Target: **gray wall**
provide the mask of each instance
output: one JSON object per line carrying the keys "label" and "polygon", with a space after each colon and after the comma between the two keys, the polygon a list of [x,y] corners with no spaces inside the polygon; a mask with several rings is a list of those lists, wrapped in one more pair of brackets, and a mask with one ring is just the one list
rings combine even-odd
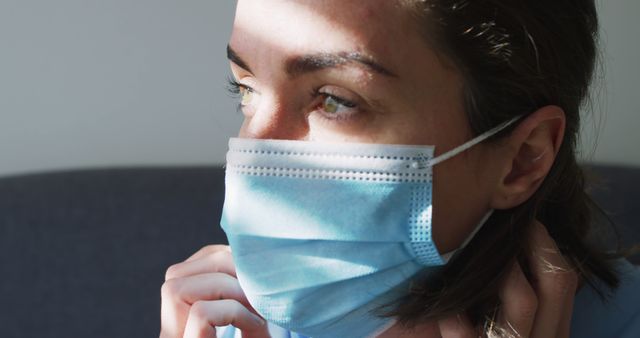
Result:
{"label": "gray wall", "polygon": [[[241,117],[236,111],[234,102],[225,91],[225,81],[228,74],[225,49],[231,27],[235,1],[223,0],[100,0],[0,0],[0,175],[67,168],[167,164],[173,165],[223,163],[226,141],[238,128]],[[640,0],[601,0],[600,4],[603,26],[605,77],[600,83],[590,123],[585,126],[584,157],[600,162],[640,165],[640,131],[640,116],[637,102],[640,52],[640,23],[635,19],[640,12]],[[593,123],[606,116],[598,127]]]}
{"label": "gray wall", "polygon": [[640,13],[640,0],[597,0],[601,18],[602,71],[595,81],[592,96],[594,100],[591,109],[587,109],[586,119],[583,128],[583,158],[597,162],[640,166],[640,100],[640,66],[640,22],[637,18]]}

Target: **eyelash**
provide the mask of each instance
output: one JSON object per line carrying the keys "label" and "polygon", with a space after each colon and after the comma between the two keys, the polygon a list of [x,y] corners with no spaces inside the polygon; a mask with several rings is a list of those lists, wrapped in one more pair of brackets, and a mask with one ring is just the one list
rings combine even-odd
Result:
{"label": "eyelash", "polygon": [[[324,101],[329,97],[339,104],[351,110],[355,110],[360,106],[356,103],[336,95],[320,91],[321,88],[315,88],[309,93],[312,98],[320,97],[323,99],[314,108],[314,110],[320,110]],[[243,89],[254,92],[254,89],[250,87],[240,83],[229,76],[228,81],[227,91],[237,98],[241,94]],[[334,121],[348,120],[358,113],[349,113],[340,115],[328,113],[325,112],[322,117],[327,120],[336,120]],[[237,107],[237,111],[241,111],[243,107],[240,102]]]}
{"label": "eyelash", "polygon": [[234,95],[239,95],[242,87],[246,87],[235,80],[233,78],[229,77],[227,80],[228,84],[227,83],[227,88],[228,92]]}
{"label": "eyelash", "polygon": [[[253,92],[253,89],[236,81],[236,80],[230,77],[228,77],[227,82],[227,90],[235,99],[239,99],[241,95],[241,91],[244,89],[245,90],[249,90]],[[243,105],[240,103],[238,103],[236,109],[239,113],[240,112],[242,111]]]}
{"label": "eyelash", "polygon": [[310,96],[314,98],[319,97],[321,98],[320,102],[313,108],[317,111],[322,111],[322,106],[325,100],[329,98],[335,101],[335,102],[351,111],[352,112],[347,113],[339,114],[334,113],[322,112],[322,117],[327,120],[334,121],[345,121],[349,120],[357,115],[357,112],[353,111],[358,110],[359,106],[358,104],[352,101],[336,95],[321,91],[319,87],[311,91]]}

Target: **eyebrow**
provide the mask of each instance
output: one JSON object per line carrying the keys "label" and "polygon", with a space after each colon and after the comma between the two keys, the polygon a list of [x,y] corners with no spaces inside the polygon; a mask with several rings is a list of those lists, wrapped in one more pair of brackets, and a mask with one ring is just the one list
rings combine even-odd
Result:
{"label": "eyebrow", "polygon": [[[339,52],[337,53],[324,53],[310,54],[292,57],[285,62],[285,71],[291,77],[293,77],[330,68],[335,68],[354,62],[369,69],[379,74],[391,77],[396,77],[398,76],[380,64],[370,57],[366,56],[361,53],[355,52]],[[227,56],[229,60],[245,70],[251,72],[250,66],[228,45],[227,48]]]}
{"label": "eyebrow", "polygon": [[290,76],[294,77],[305,73],[309,73],[330,68],[336,68],[354,62],[371,70],[382,75],[393,77],[397,77],[395,74],[369,57],[357,52],[339,52],[337,53],[322,53],[298,56],[292,58],[287,61],[285,67],[286,71]]}
{"label": "eyebrow", "polygon": [[252,73],[253,73],[248,65],[229,45],[227,45],[227,57],[230,61],[234,63],[240,67]]}

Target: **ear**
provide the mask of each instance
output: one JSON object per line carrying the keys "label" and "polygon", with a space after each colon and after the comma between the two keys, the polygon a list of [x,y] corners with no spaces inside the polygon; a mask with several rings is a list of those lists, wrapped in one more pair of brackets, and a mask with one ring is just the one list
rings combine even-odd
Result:
{"label": "ear", "polygon": [[564,112],[559,106],[546,106],[526,117],[511,134],[505,142],[507,158],[504,162],[498,184],[491,198],[491,206],[495,209],[509,209],[521,204],[531,197],[540,186],[551,168],[561,145],[564,136],[566,120]]}

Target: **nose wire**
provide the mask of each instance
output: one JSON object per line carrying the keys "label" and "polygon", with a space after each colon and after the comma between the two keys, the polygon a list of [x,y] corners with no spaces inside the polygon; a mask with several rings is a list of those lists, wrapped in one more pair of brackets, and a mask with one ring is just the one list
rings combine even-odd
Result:
{"label": "nose wire", "polygon": [[263,98],[257,110],[248,123],[246,127],[247,136],[258,139],[271,139],[294,140],[302,139],[306,136],[308,128],[304,114],[296,109],[291,107],[293,104],[280,100]]}

